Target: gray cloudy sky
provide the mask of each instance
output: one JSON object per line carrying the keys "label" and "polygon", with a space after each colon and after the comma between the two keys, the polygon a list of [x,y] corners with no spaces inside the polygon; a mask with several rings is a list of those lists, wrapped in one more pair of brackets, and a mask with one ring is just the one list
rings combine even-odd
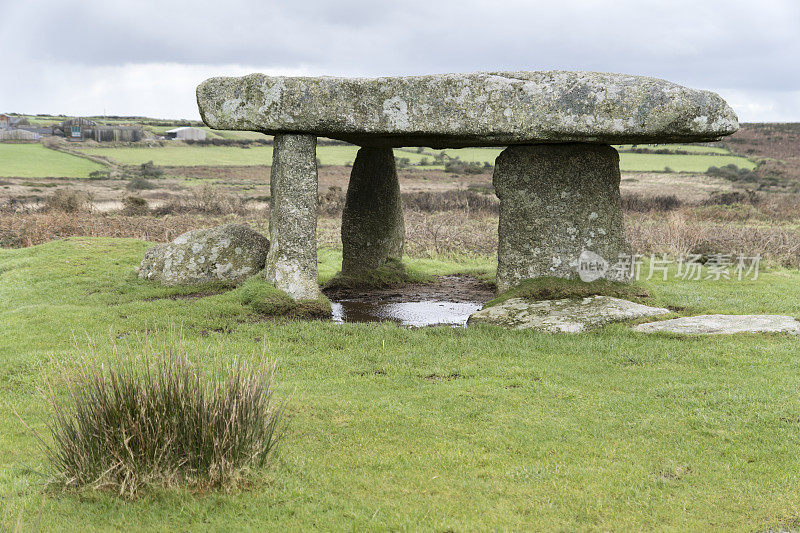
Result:
{"label": "gray cloudy sky", "polygon": [[693,87],[717,90],[737,111],[741,121],[800,121],[800,0],[555,0],[545,1],[401,0],[302,0],[290,2],[243,0],[79,0],[0,0],[0,112],[139,115],[170,118],[198,118],[193,88],[206,77],[264,72],[273,74],[370,76],[506,69],[523,70],[556,69],[606,71],[656,76]]}

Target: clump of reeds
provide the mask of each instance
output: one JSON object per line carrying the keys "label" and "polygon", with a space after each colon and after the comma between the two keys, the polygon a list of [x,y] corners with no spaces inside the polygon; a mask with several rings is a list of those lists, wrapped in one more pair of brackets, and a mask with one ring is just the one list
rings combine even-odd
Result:
{"label": "clump of reeds", "polygon": [[274,397],[275,364],[263,357],[247,362],[239,357],[230,357],[224,364],[219,350],[211,357],[212,363],[201,364],[199,359],[191,359],[182,340],[171,334],[159,344],[150,334],[133,348],[122,350],[114,345],[108,358],[93,348],[82,352],[75,366],[55,374],[60,382],[51,381],[46,395],[53,413],[49,426],[52,442],[42,441],[56,480],[65,486],[105,488],[129,497],[147,485],[184,486],[199,489],[229,487],[268,462],[282,434],[283,405],[277,404]]}

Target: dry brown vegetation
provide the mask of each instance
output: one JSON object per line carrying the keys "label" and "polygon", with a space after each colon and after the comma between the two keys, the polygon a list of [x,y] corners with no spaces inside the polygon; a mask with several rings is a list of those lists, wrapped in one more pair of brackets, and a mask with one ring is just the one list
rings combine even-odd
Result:
{"label": "dry brown vegetation", "polygon": [[[800,194],[729,191],[711,195],[701,202],[685,202],[672,195],[645,196],[636,193],[623,195],[628,237],[636,253],[647,254],[723,253],[757,255],[785,266],[800,268]],[[235,220],[246,223],[267,234],[268,209],[246,203],[237,195],[207,185],[193,188],[150,210],[136,194],[124,197],[122,210],[95,213],[82,191],[56,190],[40,209],[21,209],[7,203],[0,210],[0,246],[23,247],[71,236],[130,237],[163,242],[191,229],[218,225]],[[453,190],[442,192],[404,193],[407,254],[416,257],[469,254],[494,255],[497,244],[497,200],[494,195],[474,191]],[[320,195],[319,242],[321,246],[340,247],[340,217],[345,195],[338,187]]]}
{"label": "dry brown vegetation", "polygon": [[742,124],[739,131],[727,138],[720,144],[732,151],[759,160],[759,165],[755,172],[763,186],[771,186],[786,187],[796,190],[800,189],[800,125],[796,123],[756,123],[752,124]]}

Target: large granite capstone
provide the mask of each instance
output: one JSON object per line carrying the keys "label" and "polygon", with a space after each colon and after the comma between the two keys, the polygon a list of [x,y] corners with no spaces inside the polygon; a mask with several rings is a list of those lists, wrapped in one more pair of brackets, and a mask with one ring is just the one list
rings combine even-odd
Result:
{"label": "large granite capstone", "polygon": [[364,146],[429,146],[433,148],[575,142],[591,142],[603,144],[711,141],[738,131],[737,116],[720,96],[710,91],[690,89],[658,78],[608,73],[557,71],[522,71],[373,78],[309,77],[285,77],[254,74],[242,77],[220,77],[207,80],[197,88],[197,101],[204,122],[212,128],[259,131],[270,134],[304,133],[338,139]]}

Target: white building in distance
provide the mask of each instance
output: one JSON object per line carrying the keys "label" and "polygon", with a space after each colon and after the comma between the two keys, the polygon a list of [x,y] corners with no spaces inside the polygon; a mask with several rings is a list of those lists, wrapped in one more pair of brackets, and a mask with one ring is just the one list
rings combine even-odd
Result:
{"label": "white building in distance", "polygon": [[165,131],[167,139],[188,140],[206,140],[206,131],[193,127],[179,127]]}

